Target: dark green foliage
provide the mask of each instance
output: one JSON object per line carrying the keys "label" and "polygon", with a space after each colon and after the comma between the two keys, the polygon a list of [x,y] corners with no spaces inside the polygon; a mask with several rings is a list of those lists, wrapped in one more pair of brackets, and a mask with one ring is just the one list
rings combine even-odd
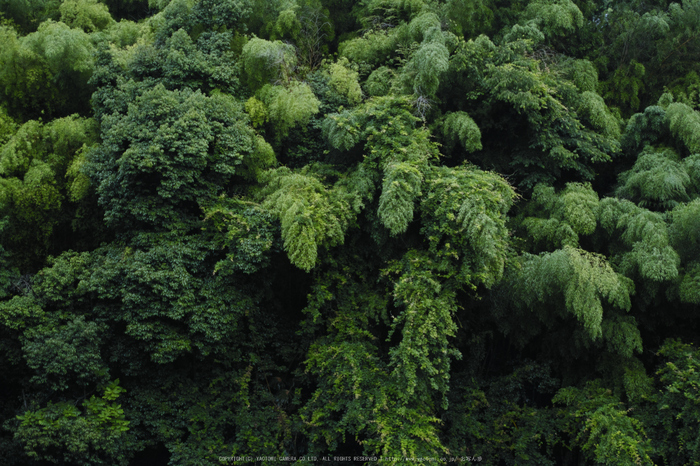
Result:
{"label": "dark green foliage", "polygon": [[[507,172],[515,171],[520,185],[530,188],[540,181],[550,181],[575,174],[575,178],[592,179],[594,164],[610,161],[619,148],[615,139],[619,133],[608,125],[617,123],[601,101],[587,90],[582,92],[569,81],[562,79],[549,68],[554,65],[522,55],[532,51],[533,43],[529,38],[512,34],[506,36],[505,43],[498,46],[483,36],[472,41],[459,43],[451,60],[449,72],[457,82],[461,95],[453,89],[444,97],[458,100],[460,109],[465,110],[474,118],[478,111],[482,115],[479,121],[483,151],[474,156],[481,164]],[[510,128],[503,125],[504,111],[509,113]],[[569,62],[562,62],[562,68],[569,74],[571,69]],[[596,132],[602,127],[606,127],[604,135]],[[487,106],[478,106],[483,101]]]}
{"label": "dark green foliage", "polygon": [[125,449],[124,435],[129,429],[129,422],[125,420],[123,408],[114,402],[124,390],[118,385],[119,379],[104,387],[104,394],[100,397],[92,396],[81,403],[82,411],[71,402],[48,403],[46,407],[26,412],[17,419],[21,421],[15,436],[24,442],[28,457],[55,463],[69,462],[73,464],[86,465],[106,462],[123,465],[127,464],[129,455]]}
{"label": "dark green foliage", "polygon": [[370,74],[364,86],[365,89],[368,95],[372,97],[377,96],[382,96],[387,94],[391,86],[391,82],[394,76],[394,72],[388,67],[379,67]]}
{"label": "dark green foliage", "polygon": [[407,464],[411,458],[467,457],[493,466],[535,464],[681,465],[699,463],[696,361],[700,291],[700,152],[699,125],[700,1],[426,0],[107,0],[0,1],[0,447],[2,464],[132,464],[158,451],[175,464],[215,465],[232,456],[254,457],[248,463],[273,464],[269,457],[383,456],[382,464]]}
{"label": "dark green foliage", "polygon": [[210,97],[187,89],[183,91],[169,91],[160,84],[135,98],[125,114],[115,113],[104,118],[102,124],[103,144],[91,154],[89,173],[95,183],[107,224],[123,230],[150,226],[172,228],[185,225],[200,213],[197,205],[224,192],[223,186],[236,174],[236,167],[251,149],[253,138],[251,130],[246,127],[241,107],[233,98],[224,94],[214,94]]}
{"label": "dark green foliage", "polygon": [[573,443],[581,448],[589,458],[599,464],[632,465],[654,465],[649,455],[654,453],[651,444],[640,421],[630,416],[626,410],[610,391],[594,382],[586,385],[583,389],[569,388],[561,389],[553,399],[554,402],[568,405],[571,410],[570,417],[565,428],[574,439]]}
{"label": "dark green foliage", "polygon": [[669,136],[670,131],[665,109],[659,106],[650,106],[645,109],[643,113],[634,114],[629,120],[622,141],[623,148],[626,152],[637,155],[646,145],[654,144],[665,141]]}
{"label": "dark green foliage", "polygon": [[469,456],[480,455],[486,464],[497,464],[500,460],[509,465],[531,462],[547,465],[557,464],[553,453],[556,445],[561,442],[560,423],[553,410],[537,406],[535,397],[540,394],[551,397],[561,383],[552,377],[550,367],[524,360],[521,365],[510,373],[479,382],[474,376],[462,373],[457,375],[451,397],[453,401],[445,415],[450,427],[446,430],[446,438],[452,454]]}
{"label": "dark green foliage", "polygon": [[656,439],[657,454],[668,464],[694,463],[700,460],[700,445],[697,438],[698,423],[700,419],[697,407],[697,394],[698,378],[696,374],[696,366],[697,350],[691,345],[683,343],[677,340],[670,340],[665,342],[657,354],[663,358],[664,363],[657,372],[662,388],[658,396],[656,410],[653,414],[653,424],[657,431]]}
{"label": "dark green foliage", "polygon": [[48,19],[52,19],[57,20],[59,16],[59,10],[61,3],[59,0],[42,0],[29,2],[25,0],[3,0],[0,4],[4,17],[10,19],[18,28],[22,33],[27,34],[36,31],[37,27],[43,22]]}

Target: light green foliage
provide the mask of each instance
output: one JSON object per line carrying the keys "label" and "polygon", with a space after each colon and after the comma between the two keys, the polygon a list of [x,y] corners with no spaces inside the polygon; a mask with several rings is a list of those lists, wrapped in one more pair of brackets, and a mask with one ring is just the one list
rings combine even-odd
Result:
{"label": "light green foliage", "polygon": [[679,161],[677,156],[672,150],[668,149],[657,151],[647,147],[639,156],[631,170],[624,172],[619,175],[620,186],[616,191],[617,196],[631,200],[642,207],[656,210],[671,209],[681,202],[689,200],[691,194],[696,194],[689,175],[683,163]]}
{"label": "light green foliage", "polygon": [[698,464],[697,350],[672,338],[694,339],[699,332],[700,272],[700,143],[696,108],[700,52],[700,0],[587,2],[579,1],[399,0],[0,0],[0,207],[0,425],[0,463],[125,464],[146,461],[146,449],[167,450],[171,464],[217,464],[227,456],[382,456],[387,464],[405,464],[408,457],[482,457],[483,464]]}
{"label": "light green foliage", "polygon": [[87,158],[86,153],[89,151],[88,146],[84,145],[78,152],[66,171],[66,176],[68,183],[68,199],[72,202],[77,202],[87,197],[90,187],[90,180],[84,172],[85,165],[87,162]]}
{"label": "light green foliage", "polygon": [[562,36],[575,30],[583,25],[583,15],[576,4],[570,0],[538,0],[528,4],[525,14],[525,18],[533,20],[539,25],[541,30],[548,36]]}
{"label": "light green foliage", "polygon": [[681,140],[690,153],[700,153],[700,114],[687,105],[680,103],[672,103],[667,107],[666,112],[671,132],[674,136]]}
{"label": "light green foliage", "polygon": [[362,141],[368,154],[367,161],[372,163],[372,169],[394,161],[420,161],[421,167],[432,157],[436,156],[436,147],[429,142],[425,129],[416,129],[416,123],[420,120],[411,113],[412,106],[409,98],[405,97],[388,96],[370,100],[360,107],[337,114],[331,114],[327,116],[323,126],[324,134],[331,146],[337,149],[348,150]]}
{"label": "light green foliage", "polygon": [[579,446],[591,460],[604,465],[643,465],[650,466],[654,464],[650,456],[654,453],[650,441],[647,437],[642,423],[630,415],[618,399],[596,381],[588,384],[582,390],[572,387],[561,389],[552,400],[556,403],[568,405],[570,420],[566,429],[575,438],[572,443]]}
{"label": "light green foliage", "polygon": [[[35,155],[36,148],[33,147],[41,137],[42,124],[37,121],[31,121],[26,123],[13,135],[9,135],[9,141],[3,145],[0,160],[0,171],[4,177],[16,175],[21,176],[28,170]],[[43,158],[40,154],[39,161]]]}
{"label": "light green foliage", "polygon": [[430,35],[429,30],[433,28],[441,28],[440,20],[434,12],[425,11],[412,19],[408,26],[410,37],[416,42],[422,42],[426,36]]}
{"label": "light green foliage", "polygon": [[514,24],[511,30],[504,35],[503,40],[507,43],[517,44],[527,50],[533,50],[538,45],[545,41],[544,35],[533,22],[529,22],[524,25]]}
{"label": "light green foliage", "polygon": [[[311,431],[311,437],[317,444],[327,445],[332,452],[343,440],[346,431],[357,434],[366,432],[367,438],[364,442],[364,450],[367,454],[396,458],[388,460],[386,464],[400,464],[404,454],[413,457],[438,455],[445,452],[438,438],[437,425],[440,420],[431,414],[431,407],[428,403],[408,404],[398,402],[400,394],[395,387],[384,362],[379,359],[373,344],[369,340],[371,336],[352,325],[352,321],[342,330],[355,332],[355,342],[345,342],[339,339],[315,343],[309,350],[308,368],[320,377],[321,382],[302,414],[302,418]],[[333,418],[339,416],[342,420],[340,429],[336,428]]]}
{"label": "light green foliage", "polygon": [[109,42],[120,48],[124,48],[136,44],[139,38],[146,34],[146,28],[144,24],[126,20],[124,19],[118,22],[112,22],[108,28],[104,32],[108,38]]}
{"label": "light green foliage", "polygon": [[606,198],[601,201],[598,219],[600,226],[614,238],[619,238],[628,250],[622,254],[620,266],[620,270],[626,275],[632,277],[638,274],[643,278],[652,282],[660,282],[673,279],[678,275],[679,258],[678,253],[669,245],[669,232],[662,215],[639,207],[629,201],[612,198]]}
{"label": "light green foliage", "polygon": [[677,84],[670,89],[670,91],[675,101],[687,104],[695,110],[700,109],[700,77],[695,70],[690,70],[684,77],[677,80]]}
{"label": "light green foliage", "polygon": [[699,257],[700,251],[700,216],[700,200],[696,199],[691,202],[678,205],[670,214],[670,221],[669,234],[671,242],[676,250],[684,261],[694,261]]}
{"label": "light green foliage", "polygon": [[437,92],[440,82],[441,75],[448,70],[449,51],[445,45],[445,40],[439,28],[435,27],[425,32],[425,38],[420,46],[413,55],[404,70],[405,75],[402,79],[412,81],[412,89],[415,96],[431,97]]}
{"label": "light green foliage", "polygon": [[523,305],[538,312],[541,320],[549,317],[540,310],[543,304],[552,306],[558,314],[568,313],[573,315],[583,327],[589,339],[594,341],[602,337],[603,308],[604,304],[627,311],[631,308],[630,295],[633,290],[632,282],[614,271],[603,256],[566,246],[555,251],[534,256],[528,255],[524,257],[522,268],[517,275],[516,289]]}
{"label": "light green foliage", "polygon": [[69,202],[80,202],[89,189],[89,181],[77,171],[85,150],[97,141],[97,130],[94,120],[73,116],[57,119],[46,125],[36,121],[30,121],[21,126],[0,149],[0,183],[3,187],[0,197],[0,213],[12,222],[0,235],[2,244],[12,249],[19,266],[26,267],[44,254],[52,246],[54,229],[60,222],[64,222],[71,209]]}
{"label": "light green foliage", "polygon": [[205,229],[213,232],[214,242],[222,249],[227,249],[226,258],[218,262],[213,272],[231,274],[238,271],[250,274],[256,272],[268,262],[266,254],[273,246],[275,230],[272,226],[273,216],[259,207],[246,202],[223,198],[213,205],[205,209]]}
{"label": "light green foliage", "polygon": [[273,148],[262,136],[256,135],[255,138],[253,151],[243,159],[244,166],[239,169],[240,174],[246,178],[252,180],[259,180],[265,169],[275,166],[277,162]]}
{"label": "light green foliage", "polygon": [[343,42],[339,48],[339,55],[348,59],[352,62],[356,62],[360,63],[365,62],[371,65],[383,63],[391,53],[395,50],[401,34],[407,34],[406,26],[402,25],[390,33],[384,30],[376,30],[370,31],[362,36]]}
{"label": "light green foliage", "polygon": [[287,135],[291,129],[298,125],[307,123],[310,118],[319,111],[319,101],[314,94],[310,87],[306,83],[294,82],[289,87],[266,85],[257,92],[259,99],[267,106],[267,116],[275,129],[278,137],[283,137]]}
{"label": "light green foliage", "polygon": [[165,8],[171,1],[172,0],[149,0],[148,5],[149,7],[157,10],[161,10]]}
{"label": "light green foliage", "polygon": [[432,168],[425,183],[425,193],[421,201],[421,211],[423,227],[421,231],[428,239],[432,254],[439,259],[438,268],[442,273],[456,274],[459,282],[466,283],[481,283],[491,286],[501,279],[506,261],[508,231],[505,225],[506,215],[515,199],[515,193],[505,180],[495,174],[465,167],[451,168]]}
{"label": "light green foliage", "polygon": [[[341,254],[328,261],[329,270],[322,275],[310,298],[307,311],[315,322],[327,324],[327,333],[311,345],[307,364],[310,372],[318,377],[318,388],[302,411],[302,419],[309,428],[310,437],[318,444],[325,444],[333,452],[349,435],[364,436],[363,448],[366,454],[392,456],[387,464],[401,464],[404,455],[425,456],[444,454],[445,450],[439,437],[440,420],[436,415],[436,407],[447,386],[450,358],[457,355],[445,335],[454,332],[456,327],[451,317],[454,310],[454,292],[441,286],[439,277],[431,272],[431,260],[425,255],[414,250],[382,271],[381,275],[392,278],[386,291],[371,286],[380,272],[372,263],[375,259],[368,255],[357,257]],[[378,322],[388,322],[387,306],[393,300],[402,313],[393,320],[392,328],[401,342],[387,350],[374,333]],[[334,419],[341,419],[339,426]]]}
{"label": "light green foliage", "polygon": [[3,326],[8,329],[24,331],[30,326],[46,322],[45,313],[33,298],[28,296],[16,296],[11,299],[4,301],[0,304],[0,316]]}
{"label": "light green foliage", "polygon": [[268,118],[267,111],[265,105],[259,100],[254,96],[246,101],[245,105],[245,109],[249,116],[252,125],[257,128],[261,126],[267,122]]}
{"label": "light green foliage", "polygon": [[481,138],[481,133],[478,126],[470,116],[465,112],[452,112],[447,115],[442,125],[442,132],[446,140],[453,144],[458,141],[467,152],[473,152],[482,149]]}
{"label": "light green foliage", "polygon": [[364,115],[346,110],[339,114],[334,114],[328,115],[324,121],[322,126],[325,137],[331,146],[337,149],[346,151],[351,149],[357,145],[363,135],[360,126],[364,121]]}
{"label": "light green foliage", "polygon": [[296,57],[293,46],[277,41],[272,42],[258,38],[252,38],[243,48],[241,57],[250,88],[257,89],[272,82],[277,82],[286,83],[290,78],[296,62]]}
{"label": "light green foliage", "polygon": [[[428,254],[409,251],[400,262],[389,267],[386,272],[400,274],[394,282],[393,298],[396,305],[404,308],[392,324],[389,337],[400,328],[401,332],[401,342],[389,351],[392,370],[392,378],[398,382],[399,391],[398,395],[403,403],[408,405],[417,392],[436,390],[444,396],[448,389],[450,357],[462,357],[449,345],[448,338],[454,336],[458,328],[451,315],[456,311],[455,293],[452,289],[439,281],[439,276],[431,270],[434,266]],[[447,399],[443,397],[442,408],[447,409]]]}
{"label": "light green foliage", "polygon": [[65,23],[48,21],[42,24],[36,32],[28,35],[22,41],[23,45],[45,59],[52,72],[57,73],[71,71],[81,73],[90,73],[94,67],[92,54],[94,49],[88,35],[84,31],[76,29],[70,29]]}
{"label": "light green foliage", "polygon": [[[324,131],[331,145],[339,149],[348,150],[362,140],[366,141],[365,150],[369,153],[362,165],[373,170],[381,170],[383,177],[383,188],[377,213],[382,224],[394,235],[404,233],[413,217],[413,204],[420,191],[420,185],[429,160],[436,154],[436,146],[429,141],[427,130],[414,128],[417,118],[409,113],[407,98],[386,97],[372,100],[351,112],[346,112],[329,116],[324,123]],[[360,130],[360,125],[364,125],[364,130]]]}
{"label": "light green foliage", "polygon": [[7,141],[14,135],[17,130],[18,126],[16,122],[10,117],[9,117],[4,109],[0,109],[0,145],[4,146]]}
{"label": "light green foliage", "polygon": [[581,102],[578,108],[579,114],[583,117],[583,121],[587,122],[595,129],[605,136],[612,139],[619,139],[621,134],[620,129],[620,121],[611,114],[602,97],[591,91],[584,91],[581,95]]}
{"label": "light green foliage", "polygon": [[589,184],[568,183],[565,189],[556,195],[554,188],[539,184],[534,188],[531,201],[526,208],[522,225],[526,228],[529,235],[536,244],[541,244],[546,248],[556,248],[564,246],[578,247],[580,235],[590,235],[596,230],[599,201],[598,196]]}
{"label": "light green foliage", "polygon": [[566,60],[560,65],[563,72],[567,79],[571,80],[578,89],[584,93],[589,92],[594,93],[598,85],[598,73],[593,63],[587,60],[573,59],[575,60]]}
{"label": "light green foliage", "polygon": [[45,113],[65,115],[78,111],[85,111],[91,90],[87,83],[94,66],[93,55],[94,47],[89,35],[79,29],[72,29],[62,23],[48,21],[41,24],[39,30],[19,39],[15,32],[5,27],[0,28],[0,82],[6,105],[11,114],[20,116],[25,119],[34,118]]}
{"label": "light green foliage", "polygon": [[21,44],[15,31],[3,25],[0,29],[0,79],[5,105],[12,113],[18,114],[22,110],[28,108],[38,112],[40,107],[48,102],[52,102],[58,96],[55,88],[46,88],[46,82],[52,78],[50,70],[41,57]]}
{"label": "light green foliage", "polygon": [[61,16],[61,22],[62,22],[73,28],[79,28],[88,33],[90,33],[105,29],[114,23],[106,5],[95,0],[69,0],[62,3],[59,9]]}
{"label": "light green foliage", "polygon": [[349,62],[345,59],[340,59],[337,63],[331,64],[329,68],[330,78],[329,85],[333,87],[339,94],[346,97],[351,105],[358,105],[362,100],[362,90],[358,82],[358,73],[348,68]]}
{"label": "light green foliage", "polygon": [[385,167],[382,193],[379,200],[378,215],[384,225],[393,236],[406,232],[409,222],[413,219],[413,208],[416,198],[421,194],[420,189],[422,181],[422,174],[418,168],[409,163],[401,162],[397,163],[390,163]]}
{"label": "light green foliage", "polygon": [[343,243],[345,232],[354,215],[348,202],[338,191],[327,189],[313,173],[294,173],[284,167],[271,172],[265,178],[267,186],[262,193],[265,197],[263,206],[280,219],[284,247],[292,263],[307,272],[315,266],[318,254],[318,248],[322,246],[335,246]]}
{"label": "light green foliage", "polygon": [[77,403],[63,401],[56,403],[49,402],[46,407],[26,412],[16,418],[21,422],[15,435],[24,445],[27,455],[31,458],[55,463],[68,462],[78,465],[87,465],[105,463],[127,465],[129,458],[128,452],[123,450],[123,445],[130,423],[125,419],[124,410],[115,401],[125,390],[120,387],[118,379],[103,387],[102,397],[92,396],[81,403],[82,410],[76,407]]}
{"label": "light green foliage", "polygon": [[280,37],[287,35],[293,37],[297,36],[300,32],[301,26],[298,16],[298,10],[301,8],[297,2],[290,1],[288,2],[284,2],[281,10],[274,25],[274,31],[277,36]]}

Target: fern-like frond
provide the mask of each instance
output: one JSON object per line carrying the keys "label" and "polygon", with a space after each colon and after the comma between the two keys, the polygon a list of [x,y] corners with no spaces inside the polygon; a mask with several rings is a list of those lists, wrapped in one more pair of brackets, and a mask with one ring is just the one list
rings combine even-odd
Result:
{"label": "fern-like frond", "polygon": [[527,255],[515,285],[518,289],[526,307],[535,310],[544,302],[556,307],[559,300],[563,301],[563,308],[577,319],[586,331],[590,339],[594,341],[602,337],[603,304],[606,303],[627,311],[631,307],[630,294],[633,289],[631,281],[614,272],[612,268],[602,256],[566,246],[551,253],[543,253],[537,256]]}
{"label": "fern-like frond", "polygon": [[515,197],[512,187],[502,178],[495,174],[465,167],[452,168],[444,167],[429,170],[425,185],[425,194],[421,200],[422,232],[428,239],[432,252],[443,261],[441,267],[453,274],[458,274],[461,280],[467,282],[481,282],[490,287],[502,277],[507,249],[508,230],[505,225],[505,217]]}
{"label": "fern-like frond", "polygon": [[643,278],[656,282],[674,279],[678,274],[678,267],[680,263],[678,253],[669,245],[669,234],[667,226],[662,215],[642,208],[629,201],[615,198],[605,198],[600,202],[599,223],[602,228],[619,237],[627,247],[631,250],[623,254],[620,269],[628,276],[633,276],[636,270]]}
{"label": "fern-like frond", "polygon": [[556,194],[554,188],[539,183],[533,191],[532,199],[526,207],[522,224],[536,244],[543,243],[546,247],[555,248],[567,245],[573,247],[577,247],[579,243],[579,235],[591,235],[597,227],[597,214],[599,202],[598,196],[589,184],[575,183],[567,183],[566,187],[560,193]]}
{"label": "fern-like frond", "polygon": [[285,167],[267,173],[263,179],[268,184],[261,193],[264,200],[262,205],[280,219],[284,247],[292,263],[307,272],[315,266],[319,247],[343,244],[345,231],[354,214],[346,197],[334,195],[311,173],[295,173]]}
{"label": "fern-like frond", "polygon": [[384,171],[384,178],[382,192],[379,200],[378,215],[382,222],[392,235],[397,235],[406,231],[409,223],[413,218],[414,202],[419,194],[423,177],[421,172],[412,164],[404,162],[388,164]]}
{"label": "fern-like frond", "polygon": [[700,153],[700,113],[694,110],[686,104],[678,103],[671,103],[666,110],[671,133],[682,141],[691,153]]}
{"label": "fern-like frond", "polygon": [[656,210],[672,208],[679,203],[689,199],[688,191],[691,187],[691,180],[684,165],[678,161],[677,155],[669,149],[659,151],[655,151],[648,147],[639,156],[633,168],[619,175],[620,186],[615,193],[620,197],[632,200],[641,206]]}
{"label": "fern-like frond", "polygon": [[442,125],[442,132],[446,139],[451,143],[458,141],[467,152],[473,152],[482,149],[481,138],[481,133],[478,126],[470,116],[465,112],[451,112],[446,116]]}

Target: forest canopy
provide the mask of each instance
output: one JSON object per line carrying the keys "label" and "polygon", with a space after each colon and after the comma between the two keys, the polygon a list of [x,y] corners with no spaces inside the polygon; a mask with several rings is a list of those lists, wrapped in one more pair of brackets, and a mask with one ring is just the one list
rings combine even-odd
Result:
{"label": "forest canopy", "polygon": [[404,464],[404,458],[458,458],[490,465],[700,465],[700,0],[510,0],[0,0],[0,465],[275,464],[274,457],[294,457],[301,466],[323,457],[377,457],[381,464]]}

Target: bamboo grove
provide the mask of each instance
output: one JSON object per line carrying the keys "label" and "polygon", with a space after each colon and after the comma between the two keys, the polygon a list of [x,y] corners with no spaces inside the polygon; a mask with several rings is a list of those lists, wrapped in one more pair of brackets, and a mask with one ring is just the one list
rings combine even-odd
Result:
{"label": "bamboo grove", "polygon": [[687,465],[700,463],[700,1],[567,0],[0,0],[0,465],[219,465],[223,458],[297,457],[297,464],[311,464],[314,457],[381,456],[384,464],[403,464],[402,458],[480,457],[486,465]]}

